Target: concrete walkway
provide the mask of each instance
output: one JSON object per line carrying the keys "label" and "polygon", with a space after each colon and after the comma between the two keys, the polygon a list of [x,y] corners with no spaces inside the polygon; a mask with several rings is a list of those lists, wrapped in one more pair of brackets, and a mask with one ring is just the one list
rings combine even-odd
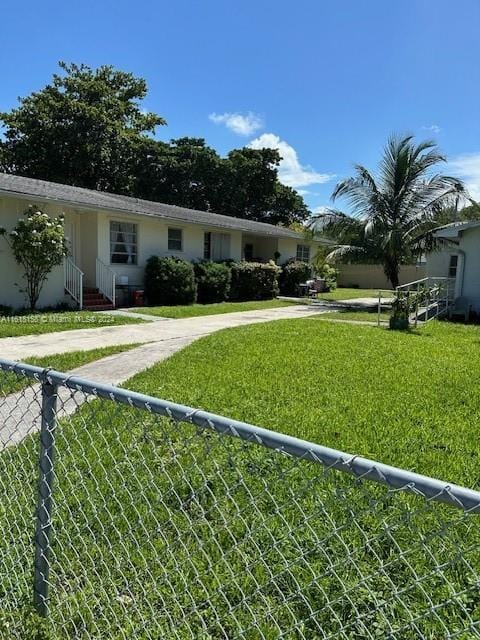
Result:
{"label": "concrete walkway", "polygon": [[140,324],[121,325],[25,336],[0,339],[0,357],[16,360],[21,360],[27,357],[42,356],[81,350],[91,350],[97,348],[116,345],[152,342],[158,343],[184,339],[195,339],[225,328],[284,319],[292,319],[311,316],[326,310],[300,305],[293,305],[286,307],[206,316]]}
{"label": "concrete walkway", "polygon": [[[143,345],[128,351],[106,357],[79,367],[68,372],[71,375],[107,384],[119,385],[143,370],[168,357],[190,343],[196,338],[180,338],[163,342]],[[5,397],[0,396],[0,451],[5,448],[19,443],[28,435],[36,432],[40,429],[41,411],[41,389],[39,383]],[[59,419],[72,415],[85,402],[94,397],[62,387],[59,389],[57,402]]]}
{"label": "concrete walkway", "polygon": [[[148,342],[136,348],[89,363],[68,372],[72,375],[107,384],[119,385],[138,373],[165,359],[200,337],[225,328],[270,321],[305,317],[319,312],[303,305],[273,309],[206,316],[145,325],[128,325],[87,329],[13,338],[0,339],[0,356],[15,360],[31,356],[40,356],[83,349],[88,350],[104,346]],[[17,444],[30,434],[40,430],[41,385],[36,384],[17,393],[11,394],[0,402],[0,449]],[[61,388],[59,392],[59,418],[73,414],[88,398],[83,393]]]}
{"label": "concrete walkway", "polygon": [[128,308],[124,309],[118,309],[106,311],[98,312],[110,316],[122,316],[137,319],[141,319],[148,322],[165,321],[170,320],[170,318],[158,316],[153,315],[134,311]]}

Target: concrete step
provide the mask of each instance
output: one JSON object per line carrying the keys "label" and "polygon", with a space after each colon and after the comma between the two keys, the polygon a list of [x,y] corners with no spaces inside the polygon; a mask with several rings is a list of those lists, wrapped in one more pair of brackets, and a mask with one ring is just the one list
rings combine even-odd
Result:
{"label": "concrete step", "polygon": [[110,303],[102,303],[100,304],[94,304],[96,305],[88,304],[84,304],[83,309],[89,311],[109,311],[114,310],[114,306]]}
{"label": "concrete step", "polygon": [[83,299],[86,302],[91,302],[104,301],[105,299],[104,295],[98,294],[84,294]]}

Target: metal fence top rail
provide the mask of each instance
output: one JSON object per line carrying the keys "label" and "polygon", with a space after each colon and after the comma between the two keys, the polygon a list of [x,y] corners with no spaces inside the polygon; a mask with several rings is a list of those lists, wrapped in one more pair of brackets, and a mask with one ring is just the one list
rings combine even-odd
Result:
{"label": "metal fence top rail", "polygon": [[236,420],[165,400],[160,399],[117,387],[94,382],[60,372],[6,359],[0,357],[0,370],[8,371],[35,379],[40,383],[47,383],[144,410],[182,422],[193,424],[201,428],[214,430],[219,433],[239,438],[304,460],[320,463],[325,467],[345,472],[359,479],[372,481],[385,485],[390,489],[399,490],[421,495],[428,499],[450,505],[472,513],[480,513],[480,492],[474,490],[337,450]]}

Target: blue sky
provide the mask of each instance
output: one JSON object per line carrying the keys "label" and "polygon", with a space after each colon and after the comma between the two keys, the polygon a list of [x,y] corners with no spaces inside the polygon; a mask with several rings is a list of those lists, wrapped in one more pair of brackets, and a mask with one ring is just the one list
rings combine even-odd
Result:
{"label": "blue sky", "polygon": [[186,135],[202,137],[223,155],[233,148],[250,144],[278,146],[285,156],[280,179],[301,190],[312,209],[326,205],[337,179],[350,175],[354,161],[375,169],[382,146],[390,132],[410,132],[421,138],[434,137],[449,158],[451,172],[464,177],[474,196],[480,199],[480,65],[477,58],[480,27],[480,1],[471,0],[405,0],[398,2],[383,0],[298,0],[292,3],[281,0],[169,0],[83,0],[77,3],[53,0],[3,4],[2,23],[0,110],[16,106],[16,99],[46,85],[59,59],[92,65],[109,64],[145,77],[150,89],[144,107],[162,114],[169,123],[157,131],[162,140]]}

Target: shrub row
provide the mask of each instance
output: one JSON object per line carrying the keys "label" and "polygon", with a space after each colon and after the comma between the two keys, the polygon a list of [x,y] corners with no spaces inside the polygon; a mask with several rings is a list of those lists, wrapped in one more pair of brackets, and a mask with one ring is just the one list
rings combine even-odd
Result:
{"label": "shrub row", "polygon": [[152,256],[147,262],[145,273],[145,294],[149,305],[168,305],[191,304],[197,301],[201,303],[211,303],[229,300],[238,301],[272,299],[279,294],[278,277],[281,269],[273,263],[265,264],[245,262],[216,263],[212,262],[199,262],[194,264],[177,258]]}
{"label": "shrub row", "polygon": [[[147,262],[145,273],[145,291],[148,305],[168,305],[191,304],[197,301],[203,304],[221,302],[226,300],[239,301],[272,299],[281,292],[286,295],[297,295],[298,285],[312,277],[312,267],[306,262],[292,261],[281,268],[273,263],[236,262],[232,261],[221,263],[206,261],[191,263],[177,258],[152,256]],[[329,285],[333,286],[335,269],[324,276],[330,279]]]}

